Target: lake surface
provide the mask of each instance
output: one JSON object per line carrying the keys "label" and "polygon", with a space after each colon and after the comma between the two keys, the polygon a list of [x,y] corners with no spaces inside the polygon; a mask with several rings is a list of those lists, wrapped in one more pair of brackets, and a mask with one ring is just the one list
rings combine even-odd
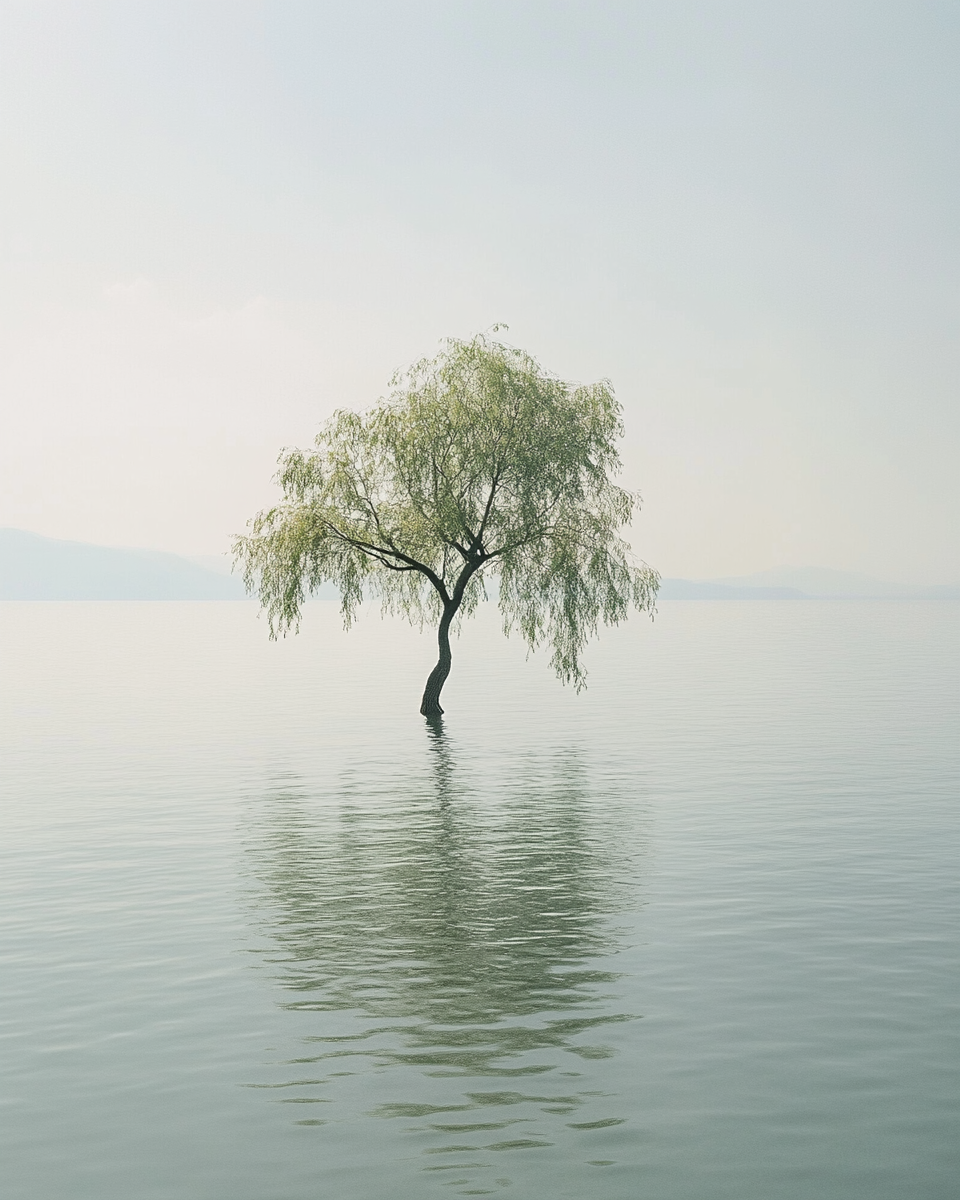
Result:
{"label": "lake surface", "polygon": [[602,637],[589,651],[590,690],[577,697],[500,632],[488,607],[462,632],[446,692],[443,729],[430,729],[416,711],[433,655],[431,638],[370,613],[345,635],[335,605],[310,605],[301,636],[271,645],[252,604],[2,604],[0,925],[3,982],[0,1171],[10,1200],[414,1200],[471,1195],[618,1200],[953,1200],[959,1184],[960,606],[949,603],[671,603]]}

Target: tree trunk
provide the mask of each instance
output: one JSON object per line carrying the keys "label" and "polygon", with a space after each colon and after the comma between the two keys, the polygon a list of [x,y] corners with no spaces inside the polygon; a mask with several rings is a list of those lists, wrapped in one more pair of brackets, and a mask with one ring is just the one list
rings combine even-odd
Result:
{"label": "tree trunk", "polygon": [[438,630],[439,658],[425,685],[420,711],[427,719],[442,716],[443,710],[439,702],[441,691],[450,671],[452,659],[449,635],[450,626],[459,604],[449,604],[445,607]]}

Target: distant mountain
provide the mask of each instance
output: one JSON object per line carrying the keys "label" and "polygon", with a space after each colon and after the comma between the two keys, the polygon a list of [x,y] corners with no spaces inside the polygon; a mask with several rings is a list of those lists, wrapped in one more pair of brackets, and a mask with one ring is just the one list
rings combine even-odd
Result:
{"label": "distant mountain", "polygon": [[807,567],[803,568],[780,568],[758,572],[747,576],[722,578],[710,581],[714,585],[736,588],[793,588],[809,598],[960,599],[960,588],[946,586],[920,587],[891,583],[858,574],[823,568]]}
{"label": "distant mountain", "polygon": [[[241,579],[231,575],[228,555],[191,558],[145,550],[112,548],[49,538],[16,529],[0,529],[0,600],[238,600],[246,597]],[[910,588],[850,573],[818,568],[781,568],[745,576],[699,581],[663,579],[659,595],[662,600],[800,600],[814,598],[859,598],[960,600],[960,588],[948,586]],[[313,596],[320,601],[340,598],[335,586],[324,583]]]}
{"label": "distant mountain", "polygon": [[947,585],[928,587],[913,587],[885,582],[857,574],[822,568],[782,568],[759,572],[747,576],[698,581],[662,579],[659,597],[665,600],[725,600],[876,599],[906,600],[913,599],[960,600],[960,588]]}
{"label": "distant mountain", "polygon": [[245,598],[241,580],[208,569],[177,555],[143,550],[111,548],[70,541],[53,539],[15,529],[0,529],[0,600],[232,600]]}
{"label": "distant mountain", "polygon": [[802,591],[791,587],[742,586],[734,586],[716,581],[691,581],[680,579],[662,579],[658,597],[667,600],[794,600],[807,598]]}
{"label": "distant mountain", "polygon": [[232,568],[233,564],[232,557],[227,551],[217,555],[191,555],[183,556],[186,560],[218,575],[229,576],[233,574]]}

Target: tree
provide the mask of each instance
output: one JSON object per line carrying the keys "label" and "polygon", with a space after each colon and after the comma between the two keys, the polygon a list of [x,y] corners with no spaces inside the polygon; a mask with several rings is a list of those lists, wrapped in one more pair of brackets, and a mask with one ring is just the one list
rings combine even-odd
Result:
{"label": "tree", "polygon": [[505,634],[517,627],[531,649],[547,640],[558,677],[580,689],[586,680],[580,653],[600,621],[617,624],[633,606],[652,613],[660,577],[648,566],[634,563],[617,530],[629,521],[638,498],[611,482],[620,465],[615,443],[622,434],[620,409],[608,382],[575,387],[548,374],[526,353],[480,335],[468,341],[449,340],[441,354],[395,377],[390,397],[365,414],[338,410],[319,433],[313,452],[285,451],[279,462],[283,502],[253,519],[251,536],[237,538],[234,549],[249,591],[257,591],[270,622],[271,637],[297,627],[304,599],[321,583],[331,580],[341,591],[344,625],[349,627],[365,594],[379,595],[385,612],[402,613],[415,622],[438,621],[439,658],[426,683],[420,711],[429,718],[441,716],[440,694],[451,667],[450,631],[454,620],[474,612],[486,578],[496,574]]}

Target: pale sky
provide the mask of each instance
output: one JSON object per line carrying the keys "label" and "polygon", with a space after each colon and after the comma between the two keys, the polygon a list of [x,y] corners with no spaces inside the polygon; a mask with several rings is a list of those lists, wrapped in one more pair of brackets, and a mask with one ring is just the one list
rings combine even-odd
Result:
{"label": "pale sky", "polygon": [[332,408],[375,403],[396,367],[437,350],[440,340],[508,323],[508,337],[567,379],[611,378],[626,412],[625,485],[641,490],[645,506],[630,535],[636,552],[667,575],[704,578],[786,565],[819,565],[919,583],[960,583],[958,339],[960,320],[960,4],[809,1],[380,2],[148,0],[0,2],[1,309],[0,523],[52,536],[197,554],[218,552],[275,493],[270,480],[280,447],[307,444]]}

